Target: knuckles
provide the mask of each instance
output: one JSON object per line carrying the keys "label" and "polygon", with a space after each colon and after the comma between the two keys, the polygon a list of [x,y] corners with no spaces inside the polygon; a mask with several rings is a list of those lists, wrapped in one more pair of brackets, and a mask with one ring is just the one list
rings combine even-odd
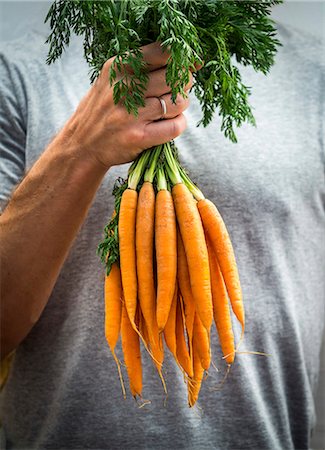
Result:
{"label": "knuckles", "polygon": [[180,135],[181,131],[180,127],[179,122],[173,121],[172,130],[172,134],[173,138],[175,138]]}
{"label": "knuckles", "polygon": [[173,138],[176,138],[178,136],[185,130],[186,126],[186,119],[183,115],[179,117],[178,120],[174,120],[172,123],[172,134]]}
{"label": "knuckles", "polygon": [[181,112],[188,108],[190,101],[188,96],[184,97],[180,94],[178,94],[176,100],[176,105],[175,105],[178,111]]}
{"label": "knuckles", "polygon": [[102,71],[101,73],[106,74],[104,75],[108,74],[109,71],[112,64],[113,59],[111,58],[107,60],[106,61],[103,66]]}
{"label": "knuckles", "polygon": [[192,72],[189,72],[189,78],[190,78],[188,83],[186,85],[184,89],[186,91],[190,90],[192,88],[193,84],[193,76]]}
{"label": "knuckles", "polygon": [[124,134],[123,139],[125,143],[125,145],[134,147],[143,142],[144,136],[144,131],[142,126],[137,125],[137,126],[130,127]]}

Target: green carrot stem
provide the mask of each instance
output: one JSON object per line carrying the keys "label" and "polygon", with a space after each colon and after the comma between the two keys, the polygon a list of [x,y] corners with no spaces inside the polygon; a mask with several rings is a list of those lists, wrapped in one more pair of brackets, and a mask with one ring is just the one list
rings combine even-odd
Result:
{"label": "green carrot stem", "polygon": [[166,178],[164,170],[162,167],[158,167],[157,170],[156,178],[157,180],[157,189],[158,191],[163,190],[168,190],[168,187]]}
{"label": "green carrot stem", "polygon": [[149,149],[145,151],[134,161],[135,162],[131,165],[128,177],[128,188],[131,189],[136,190],[139,182],[143,174],[146,169],[151,153],[151,149]]}
{"label": "green carrot stem", "polygon": [[203,194],[200,190],[192,181],[189,177],[185,170],[178,164],[179,172],[181,176],[183,182],[187,187],[197,201],[201,200],[205,198]]}
{"label": "green carrot stem", "polygon": [[144,175],[144,181],[147,182],[153,183],[153,181],[156,171],[157,167],[157,163],[160,156],[161,155],[162,147],[161,145],[160,145],[151,150],[151,157],[149,163],[149,167],[146,171]]}
{"label": "green carrot stem", "polygon": [[164,150],[166,165],[165,163],[165,168],[167,172],[172,185],[182,183],[182,179],[179,171],[177,161],[176,161],[169,143],[165,144],[164,145]]}

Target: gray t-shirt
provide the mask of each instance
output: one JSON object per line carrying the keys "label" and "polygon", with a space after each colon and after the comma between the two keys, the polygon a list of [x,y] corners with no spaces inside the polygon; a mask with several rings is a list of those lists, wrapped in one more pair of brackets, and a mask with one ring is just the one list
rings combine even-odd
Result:
{"label": "gray t-shirt", "polygon": [[[270,357],[239,354],[223,387],[218,389],[226,369],[215,334],[213,338],[213,356],[220,373],[212,369],[202,388],[198,408],[189,409],[183,378],[166,350],[164,370],[169,395],[166,404],[159,378],[148,356],[143,353],[144,398],[151,400],[151,404],[139,409],[131,396],[123,400],[115,364],[106,344],[104,333],[103,268],[96,254],[96,247],[102,236],[103,227],[113,211],[111,192],[115,178],[126,174],[126,167],[115,167],[108,172],[69,255],[41,318],[17,350],[10,376],[2,394],[1,417],[8,449],[196,449],[308,449],[310,436],[315,423],[314,392],[318,381],[320,347],[324,325],[324,248],[324,86],[324,67],[321,61],[321,45],[306,35],[279,27],[279,36],[283,44],[269,76],[265,77],[249,68],[243,70],[245,82],[253,88],[252,102],[258,128],[244,126],[238,133],[239,144],[229,143],[219,131],[220,121],[217,116],[206,130],[195,126],[200,117],[200,108],[194,96],[187,114],[189,128],[178,141],[182,161],[207,197],[218,206],[228,227],[237,257],[245,301],[247,324],[245,339],[240,349],[268,352]],[[89,87],[88,68],[82,59],[80,42],[76,41],[60,61],[49,67],[45,64],[47,48],[42,35],[30,34],[26,38],[6,44],[1,50],[0,76],[1,80],[1,162],[0,171],[1,201],[5,204],[13,188],[70,116]]]}

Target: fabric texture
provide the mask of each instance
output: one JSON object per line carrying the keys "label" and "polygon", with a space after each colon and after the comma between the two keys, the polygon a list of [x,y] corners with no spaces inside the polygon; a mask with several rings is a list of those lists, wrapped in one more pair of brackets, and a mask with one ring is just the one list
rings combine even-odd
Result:
{"label": "fabric texture", "polygon": [[[105,341],[103,289],[104,270],[95,252],[105,225],[113,210],[112,188],[115,178],[126,174],[126,166],[112,168],[105,177],[64,266],[41,318],[17,350],[9,377],[1,397],[1,416],[7,449],[218,449],[307,449],[315,418],[313,394],[317,386],[321,341],[324,328],[325,291],[324,262],[325,251],[324,228],[325,221],[324,150],[324,69],[320,44],[308,36],[279,26],[279,38],[283,43],[268,77],[256,73],[250,68],[243,68],[244,80],[252,89],[252,103],[258,127],[244,126],[238,132],[238,144],[229,143],[220,132],[220,121],[217,116],[206,129],[195,127],[201,116],[200,107],[194,96],[187,112],[188,130],[177,140],[181,159],[206,196],[217,205],[227,225],[236,253],[246,309],[247,330],[241,349],[267,352],[269,357],[239,354],[224,385],[218,389],[226,370],[215,333],[212,337],[214,361],[220,372],[212,369],[202,388],[198,407],[188,409],[186,386],[170,355],[166,352],[164,373],[169,393],[166,405],[159,378],[148,356],[143,353],[144,398],[151,400],[151,404],[139,409],[130,395],[123,401],[116,367]],[[0,73],[1,83],[0,104],[1,148],[0,169],[1,203],[4,208],[13,189],[37,159],[74,110],[89,87],[88,68],[83,60],[80,42],[75,41],[60,61],[48,67],[45,63],[47,49],[42,34],[31,34],[25,38],[9,43],[1,50]],[[237,337],[240,331],[234,321]]]}

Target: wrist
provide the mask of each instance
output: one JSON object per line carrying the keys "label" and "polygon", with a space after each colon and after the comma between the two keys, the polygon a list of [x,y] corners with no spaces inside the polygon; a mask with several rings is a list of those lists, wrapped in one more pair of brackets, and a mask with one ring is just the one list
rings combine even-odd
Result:
{"label": "wrist", "polygon": [[64,153],[64,155],[75,163],[76,167],[83,168],[97,176],[103,177],[112,165],[110,164],[105,165],[98,160],[94,154],[77,138],[75,133],[68,127],[64,127],[54,140],[50,146],[53,147],[53,151],[56,152]]}

